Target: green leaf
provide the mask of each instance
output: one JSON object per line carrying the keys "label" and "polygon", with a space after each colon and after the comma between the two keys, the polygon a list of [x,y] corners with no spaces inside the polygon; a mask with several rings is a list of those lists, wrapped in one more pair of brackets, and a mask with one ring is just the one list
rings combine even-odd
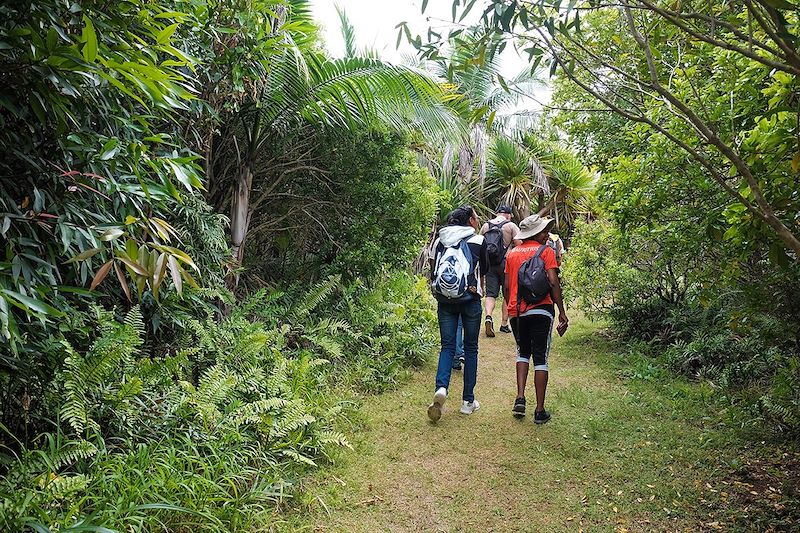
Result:
{"label": "green leaf", "polygon": [[157,38],[157,43],[163,45],[168,44],[171,37],[174,33],[179,25],[180,24],[176,23],[168,26],[158,33]]}
{"label": "green leaf", "polygon": [[100,160],[105,161],[111,159],[115,156],[118,151],[118,139],[112,138],[107,141],[102,148],[99,158]]}
{"label": "green leaf", "polygon": [[64,316],[64,313],[49,305],[43,302],[11,290],[5,289],[0,289],[0,293],[4,294],[12,299],[11,303],[28,313],[32,313],[54,317],[60,317]]}
{"label": "green leaf", "polygon": [[85,14],[83,18],[85,25],[83,29],[81,41],[85,43],[82,52],[84,59],[88,62],[94,62],[97,56],[98,46],[96,33],[93,25],[90,19]]}
{"label": "green leaf", "polygon": [[119,228],[109,228],[100,235],[99,239],[106,242],[111,241],[116,239],[124,234],[123,230]]}
{"label": "green leaf", "polygon": [[116,257],[132,270],[132,271],[140,276],[144,276],[145,277],[149,276],[148,271],[139,264],[131,259],[126,255],[121,252],[117,252]]}

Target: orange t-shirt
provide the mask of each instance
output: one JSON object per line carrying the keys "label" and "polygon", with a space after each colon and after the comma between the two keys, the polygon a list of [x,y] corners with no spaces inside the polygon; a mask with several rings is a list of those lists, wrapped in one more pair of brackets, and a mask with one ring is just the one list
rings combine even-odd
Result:
{"label": "orange t-shirt", "polygon": [[[505,277],[509,290],[507,305],[509,316],[517,316],[518,271],[522,264],[536,254],[540,246],[546,246],[547,249],[542,252],[541,257],[547,270],[554,269],[558,269],[558,265],[555,254],[552,248],[545,245],[541,245],[535,241],[526,241],[510,250],[506,255],[505,266]],[[552,296],[548,294],[542,301],[535,305],[530,305],[522,299],[520,306],[520,315],[536,307],[544,305],[553,304]]]}

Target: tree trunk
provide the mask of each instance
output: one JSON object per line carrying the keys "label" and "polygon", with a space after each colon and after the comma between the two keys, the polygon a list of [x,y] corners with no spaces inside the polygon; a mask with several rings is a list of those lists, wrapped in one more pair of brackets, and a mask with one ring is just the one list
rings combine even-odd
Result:
{"label": "tree trunk", "polygon": [[[250,220],[250,197],[253,175],[250,164],[246,163],[241,169],[239,176],[236,182],[231,204],[231,231],[232,253],[234,262],[237,266],[242,264],[244,253],[244,244]],[[232,284],[231,288],[235,288],[239,280],[238,272],[233,278]]]}

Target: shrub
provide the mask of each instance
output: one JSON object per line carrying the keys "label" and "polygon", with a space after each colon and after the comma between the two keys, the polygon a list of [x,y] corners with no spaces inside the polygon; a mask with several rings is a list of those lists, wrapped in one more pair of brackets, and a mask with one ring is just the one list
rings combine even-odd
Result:
{"label": "shrub", "polygon": [[793,373],[800,350],[800,326],[796,311],[796,273],[790,268],[782,270],[772,268],[760,261],[727,263],[723,272],[707,267],[714,257],[697,257],[699,247],[688,247],[663,228],[628,229],[625,235],[610,222],[578,223],[569,253],[565,257],[565,290],[570,300],[591,315],[603,313],[611,318],[613,331],[624,342],[645,341],[649,352],[674,371],[699,379],[710,380],[746,412],[745,423],[749,425],[769,426],[780,434],[791,435],[798,433],[797,380]]}
{"label": "shrub", "polygon": [[316,284],[260,291],[233,308],[223,320],[212,309],[187,320],[181,334],[156,350],[146,342],[146,326],[138,306],[122,314],[96,306],[81,318],[84,332],[81,344],[62,338],[51,346],[65,362],[45,387],[50,392],[42,409],[56,424],[25,447],[22,442],[5,448],[0,463],[6,475],[0,482],[0,530],[18,531],[28,527],[42,531],[105,527],[117,530],[172,531],[244,531],[266,526],[278,507],[292,498],[299,478],[330,458],[332,450],[349,444],[337,429],[354,395],[382,390],[394,384],[409,366],[420,364],[433,347],[432,312],[426,285],[405,274],[394,273],[369,288],[359,282],[343,287],[337,276]]}

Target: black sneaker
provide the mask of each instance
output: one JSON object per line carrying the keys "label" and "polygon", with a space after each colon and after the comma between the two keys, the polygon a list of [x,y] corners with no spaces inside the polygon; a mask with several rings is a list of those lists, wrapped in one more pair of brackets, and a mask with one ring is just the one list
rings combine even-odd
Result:
{"label": "black sneaker", "polygon": [[514,403],[512,410],[512,414],[516,417],[520,418],[525,416],[526,406],[526,400],[523,396],[523,398],[517,398]]}
{"label": "black sneaker", "polygon": [[511,333],[511,330],[509,326],[507,325],[501,325],[499,329],[500,332],[505,333]]}
{"label": "black sneaker", "polygon": [[495,334],[491,317],[487,317],[485,321],[485,333],[487,337],[495,337]]}
{"label": "black sneaker", "polygon": [[543,424],[549,421],[551,417],[550,413],[545,410],[540,411],[536,411],[534,414],[534,424]]}
{"label": "black sneaker", "polygon": [[453,359],[452,369],[455,370],[461,370],[464,359],[463,357],[458,357]]}

